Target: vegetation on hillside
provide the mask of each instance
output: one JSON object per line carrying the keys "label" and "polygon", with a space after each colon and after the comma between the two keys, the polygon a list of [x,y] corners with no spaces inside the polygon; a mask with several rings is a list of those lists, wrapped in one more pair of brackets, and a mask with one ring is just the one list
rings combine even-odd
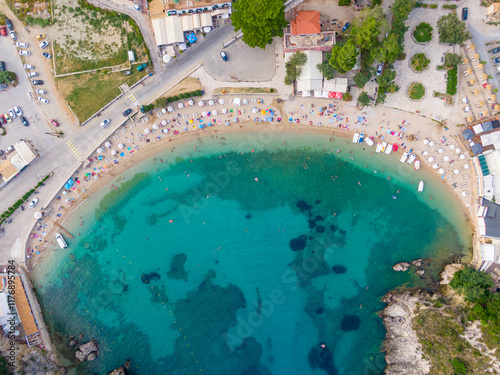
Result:
{"label": "vegetation on hillside", "polygon": [[439,43],[455,44],[462,45],[466,40],[470,38],[470,35],[467,29],[467,26],[465,22],[460,20],[459,19],[456,13],[453,12],[443,16],[438,20],[437,25],[439,33]]}

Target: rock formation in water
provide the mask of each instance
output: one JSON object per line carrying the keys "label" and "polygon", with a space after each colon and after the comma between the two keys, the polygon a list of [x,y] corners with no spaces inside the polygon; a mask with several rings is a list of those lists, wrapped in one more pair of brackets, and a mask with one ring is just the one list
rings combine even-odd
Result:
{"label": "rock formation in water", "polygon": [[415,332],[412,327],[412,321],[415,315],[415,310],[417,305],[423,297],[428,298],[427,292],[419,291],[410,290],[399,293],[388,293],[384,298],[383,302],[389,305],[383,310],[382,317],[387,331],[385,342],[387,367],[385,371],[385,375],[419,375],[428,374],[430,370],[430,363],[423,356],[422,347]]}
{"label": "rock formation in water", "polygon": [[121,366],[118,368],[109,373],[108,375],[126,375],[127,373],[127,371],[126,370],[130,368],[130,361],[128,361],[122,366]]}
{"label": "rock formation in water", "polygon": [[393,266],[393,270],[396,271],[400,271],[404,272],[408,270],[411,265],[410,263],[406,262],[399,262]]}
{"label": "rock formation in water", "polygon": [[87,360],[88,361],[92,361],[96,359],[98,357],[99,353],[99,347],[97,341],[93,340],[91,340],[91,341],[85,344],[80,345],[75,355],[78,360],[83,361]]}

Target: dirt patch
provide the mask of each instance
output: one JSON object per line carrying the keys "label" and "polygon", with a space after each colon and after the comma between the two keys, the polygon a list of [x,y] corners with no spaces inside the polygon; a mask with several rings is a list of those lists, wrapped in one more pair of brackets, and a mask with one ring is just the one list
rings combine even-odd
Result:
{"label": "dirt patch", "polygon": [[272,93],[277,93],[277,90],[273,88],[259,87],[224,87],[220,88],[216,88],[212,93],[218,95],[226,93],[228,94],[232,94],[257,93],[269,94]]}
{"label": "dirt patch", "polygon": [[199,80],[195,78],[191,77],[188,77],[183,80],[173,87],[162,96],[167,97],[171,97],[185,93],[194,92],[192,91],[202,90],[202,86]]}

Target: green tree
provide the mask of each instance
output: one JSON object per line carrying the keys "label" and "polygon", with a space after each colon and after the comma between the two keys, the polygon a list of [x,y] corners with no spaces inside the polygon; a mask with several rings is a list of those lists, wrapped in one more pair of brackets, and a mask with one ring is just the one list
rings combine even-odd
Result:
{"label": "green tree", "polygon": [[377,46],[379,41],[378,36],[380,33],[380,23],[374,17],[370,17],[363,23],[361,27],[353,27],[351,33],[357,45],[361,48],[366,50],[370,50]]}
{"label": "green tree", "polygon": [[240,30],[244,33],[242,40],[251,47],[257,47],[264,48],[272,42],[272,38],[276,36],[283,37],[283,29],[287,24],[284,12],[285,7],[282,0],[239,0],[233,4],[233,12],[231,16],[231,21],[236,31]]}
{"label": "green tree", "polygon": [[365,91],[364,91],[360,93],[357,100],[360,104],[364,106],[368,105],[371,101],[371,100],[368,95]]}
{"label": "green tree", "polygon": [[329,79],[333,79],[335,70],[329,63],[329,61],[331,58],[331,54],[325,54],[325,59],[321,64],[317,64],[317,69],[323,73],[324,78]]}
{"label": "green tree", "polygon": [[355,39],[349,39],[347,43],[343,46],[336,45],[332,50],[331,55],[332,55],[329,61],[330,65],[337,71],[340,73],[345,73],[350,70],[353,69],[356,64],[357,59],[359,52],[354,40]]}
{"label": "green tree", "polygon": [[402,51],[401,47],[398,42],[398,35],[392,32],[383,42],[379,49],[377,51],[377,59],[382,62],[387,63],[392,63],[395,61]]}
{"label": "green tree", "polygon": [[462,45],[466,40],[470,38],[470,35],[467,29],[466,23],[460,20],[459,19],[456,13],[450,13],[443,16],[438,20],[437,25],[439,33],[440,33],[439,38],[440,43],[446,43]]}
{"label": "green tree", "polygon": [[460,359],[456,357],[456,358],[453,359],[451,363],[453,367],[454,371],[454,375],[466,375],[468,371],[467,368],[466,364]]}
{"label": "green tree", "polygon": [[377,5],[372,8],[365,8],[359,12],[357,16],[352,20],[352,26],[356,28],[362,27],[367,20],[371,18],[375,19],[376,21],[380,23],[381,33],[385,35],[389,30],[389,23],[386,18],[383,8],[379,5]]}
{"label": "green tree", "polygon": [[285,84],[289,85],[293,83],[300,75],[302,71],[302,67],[304,66],[307,61],[307,55],[303,52],[299,51],[294,53],[285,64],[286,69]]}
{"label": "green tree", "polygon": [[11,82],[11,81],[15,81],[17,77],[15,73],[10,71],[0,71],[0,84],[7,84]]}
{"label": "green tree", "polygon": [[361,71],[356,74],[353,78],[353,80],[357,87],[363,88],[368,81],[369,81],[372,76],[371,73],[367,70],[365,71]]}
{"label": "green tree", "polygon": [[457,54],[450,53],[446,55],[445,62],[447,66],[454,67],[458,66],[462,61],[462,56],[461,56]]}
{"label": "green tree", "polygon": [[464,295],[466,299],[472,302],[482,302],[489,293],[488,288],[492,288],[495,285],[491,276],[484,272],[477,271],[471,267],[466,267],[465,269],[455,273],[453,278],[450,282],[450,286],[460,294]]}
{"label": "green tree", "polygon": [[160,97],[156,99],[153,104],[154,104],[155,107],[158,108],[164,107],[168,105],[168,101],[166,97]]}

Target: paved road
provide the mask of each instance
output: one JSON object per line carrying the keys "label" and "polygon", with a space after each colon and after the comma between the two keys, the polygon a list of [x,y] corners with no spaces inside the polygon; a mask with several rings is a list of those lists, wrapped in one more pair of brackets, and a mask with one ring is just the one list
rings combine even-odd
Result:
{"label": "paved road", "polygon": [[[234,29],[230,24],[226,25],[210,33],[204,41],[179,58],[165,70],[147,79],[145,86],[141,85],[137,86],[105,110],[100,117],[94,119],[53,148],[36,160],[6,187],[0,191],[0,202],[5,200],[9,201],[23,193],[38,182],[41,176],[54,171],[54,174],[35,196],[39,198],[38,209],[46,206],[60,189],[65,182],[91,153],[113,133],[118,129],[123,122],[122,113],[124,109],[134,107],[127,95],[133,94],[140,104],[148,104],[175,84],[206,59],[219,53],[222,42],[227,41],[234,36]],[[18,210],[13,216],[13,223],[4,225],[5,232],[0,239],[0,264],[4,264],[9,260],[13,259],[20,263],[24,262],[24,247],[32,228],[36,222],[34,215],[35,210],[26,207],[25,211]],[[109,118],[113,121],[104,131],[99,125],[103,118]],[[65,142],[71,142],[83,156],[78,158]]]}

